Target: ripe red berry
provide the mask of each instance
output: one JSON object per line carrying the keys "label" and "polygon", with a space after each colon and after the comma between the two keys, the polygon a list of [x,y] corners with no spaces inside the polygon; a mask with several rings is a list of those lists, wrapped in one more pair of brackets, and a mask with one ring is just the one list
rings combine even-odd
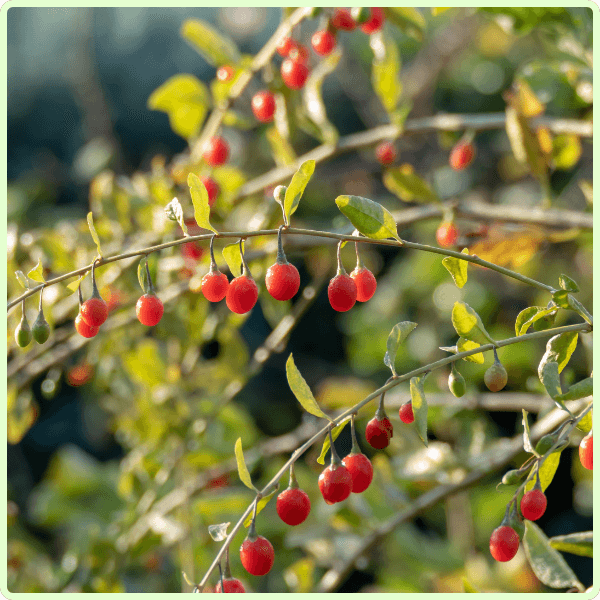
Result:
{"label": "ripe red berry", "polygon": [[207,142],[204,148],[203,157],[206,163],[210,166],[218,166],[223,164],[227,161],[229,154],[229,147],[226,141],[220,137],[211,137]]}
{"label": "ripe red berry", "polygon": [[258,297],[258,289],[254,280],[250,276],[242,275],[232,280],[229,285],[226,295],[226,304],[231,311],[240,314],[248,313],[256,304]]}
{"label": "ripe red berry", "polygon": [[414,414],[412,406],[412,402],[409,401],[400,407],[399,411],[399,415],[400,419],[403,423],[408,424],[414,422]]}
{"label": "ripe red berry", "polygon": [[376,157],[379,163],[383,165],[388,165],[394,162],[397,156],[396,148],[389,142],[382,142],[376,147],[375,151]]}
{"label": "ripe red berry", "polygon": [[547,505],[547,499],[544,493],[539,489],[532,489],[524,494],[521,500],[520,507],[523,517],[532,521],[538,520],[545,512]]}
{"label": "ripe red berry", "polygon": [[266,280],[266,286],[270,295],[277,300],[283,301],[291,299],[298,291],[300,286],[300,276],[296,267],[289,263],[282,264],[276,263],[267,269]]}
{"label": "ripe red berry", "polygon": [[297,43],[289,50],[288,58],[296,62],[306,65],[308,62],[310,57],[308,49],[302,44]]}
{"label": "ripe red berry", "polygon": [[248,537],[242,544],[240,550],[240,556],[242,564],[248,573],[257,576],[261,576],[266,574],[271,570],[274,560],[274,549],[270,542],[262,536],[257,536],[252,540]]}
{"label": "ripe red berry", "polygon": [[382,8],[371,7],[371,17],[366,22],[361,25],[361,29],[364,33],[371,34],[379,30],[383,25],[385,18]]}
{"label": "ripe red berry", "polygon": [[136,312],[138,319],[143,325],[150,326],[156,326],[160,321],[164,311],[163,302],[155,295],[151,293],[149,294],[145,294],[138,299],[136,306]]}
{"label": "ripe red berry", "polygon": [[94,327],[87,324],[83,319],[80,312],[75,320],[75,328],[79,334],[86,338],[91,338],[95,336],[99,331],[99,327]]}
{"label": "ripe red berry", "polygon": [[519,545],[519,536],[513,528],[508,526],[500,526],[493,531],[490,540],[490,551],[495,560],[502,562],[510,561],[517,553]]}
{"label": "ripe red berry", "polygon": [[443,222],[438,228],[436,232],[436,239],[439,245],[443,247],[449,247],[454,246],[458,237],[458,230],[455,225],[451,222]]}
{"label": "ripe red berry", "polygon": [[368,443],[375,449],[381,449],[385,448],[389,445],[389,441],[393,434],[391,424],[388,419],[379,419],[375,417],[369,421],[366,428],[365,435]]}
{"label": "ripe red berry", "polygon": [[251,107],[255,116],[260,122],[267,123],[272,121],[276,108],[275,97],[271,92],[263,90],[254,95],[251,102]]}
{"label": "ripe red berry", "polygon": [[475,152],[473,145],[470,143],[464,143],[460,142],[455,145],[451,152],[449,162],[453,170],[463,170],[472,162]]}
{"label": "ripe red berry", "polygon": [[291,89],[301,89],[304,85],[308,77],[309,71],[308,67],[301,63],[288,58],[289,59],[284,60],[281,67],[281,76],[286,85]]}
{"label": "ripe red berry", "polygon": [[203,254],[203,250],[197,242],[189,242],[181,245],[181,250],[182,254],[185,258],[190,260],[197,261],[201,258]]}
{"label": "ripe red berry", "polygon": [[581,463],[583,467],[589,470],[593,470],[593,434],[591,433],[582,439],[579,448],[579,454]]}
{"label": "ripe red berry", "polygon": [[83,303],[80,309],[80,314],[83,320],[91,327],[99,327],[106,321],[108,314],[108,306],[102,298],[98,297],[92,297]]}
{"label": "ripe red berry", "polygon": [[361,493],[367,489],[371,483],[373,478],[373,467],[371,462],[363,453],[351,453],[344,458],[342,462],[349,472],[352,478],[352,493]]}
{"label": "ripe red berry", "polygon": [[216,71],[216,76],[219,81],[225,82],[230,81],[233,77],[235,72],[233,68],[229,65],[225,65],[218,68],[217,73]]}
{"label": "ripe red berry", "polygon": [[341,273],[331,279],[328,288],[328,298],[333,309],[339,312],[345,312],[351,309],[355,304],[357,297],[357,286],[353,279],[347,274]]}
{"label": "ripe red berry", "polygon": [[288,57],[290,51],[296,46],[296,42],[291,38],[288,37],[283,39],[277,47],[277,52],[284,58]]}
{"label": "ripe red berry", "polygon": [[206,189],[208,194],[208,201],[210,208],[214,204],[220,191],[220,187],[212,178],[208,177],[202,177],[200,178]]}
{"label": "ripe red berry", "polygon": [[352,476],[346,467],[342,465],[338,466],[330,465],[320,475],[318,481],[319,488],[326,503],[331,504],[343,501],[349,496],[352,491]]}
{"label": "ripe red berry", "polygon": [[357,267],[349,274],[355,283],[357,288],[357,301],[362,302],[366,302],[374,295],[377,286],[377,282],[374,276],[370,270],[366,268],[359,268]]}
{"label": "ripe red berry", "polygon": [[317,54],[324,56],[329,55],[336,45],[336,38],[329,30],[321,30],[314,33],[311,39],[311,43],[314,50]]}
{"label": "ripe red berry", "polygon": [[[245,593],[246,591],[242,583],[238,579],[234,578],[227,578],[223,577],[223,586],[226,593]],[[215,593],[223,593],[221,588],[221,584],[220,580],[216,587]]]}
{"label": "ripe red berry", "polygon": [[277,513],[283,522],[291,526],[295,526],[300,524],[305,521],[309,514],[311,509],[311,504],[308,495],[302,489],[290,487],[277,496],[276,509]]}
{"label": "ripe red berry", "polygon": [[219,302],[226,296],[230,284],[226,275],[218,271],[210,271],[202,278],[201,285],[201,289],[204,296],[211,302]]}
{"label": "ripe red berry", "polygon": [[349,11],[343,8],[336,8],[334,15],[331,21],[332,26],[339,30],[351,31],[356,28],[356,23],[352,17]]}

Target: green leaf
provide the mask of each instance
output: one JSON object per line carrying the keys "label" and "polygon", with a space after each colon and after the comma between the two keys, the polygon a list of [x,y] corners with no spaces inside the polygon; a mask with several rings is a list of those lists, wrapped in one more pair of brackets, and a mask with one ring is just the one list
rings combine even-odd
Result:
{"label": "green leaf", "polygon": [[495,343],[486,330],[479,316],[473,308],[461,301],[457,301],[454,305],[452,313],[452,323],[458,335],[472,341],[480,344]]}
{"label": "green leaf", "polygon": [[547,177],[547,164],[538,139],[536,134],[532,131],[526,118],[522,115],[513,107],[509,105],[506,109],[506,130],[515,158],[520,162],[524,164],[528,164],[533,174],[540,180],[545,181]]}
{"label": "green leaf", "polygon": [[211,225],[209,220],[210,216],[210,210],[208,194],[205,186],[198,176],[193,173],[189,173],[188,178],[188,184],[194,208],[194,217],[199,227],[218,233],[216,229]]}
{"label": "green leaf", "polygon": [[562,290],[567,290],[565,291],[574,293],[579,292],[579,288],[575,281],[569,277],[563,274],[561,274],[559,278],[559,284]]}
{"label": "green leaf", "polygon": [[[467,282],[467,275],[468,261],[463,260],[453,257],[445,257],[442,261],[443,266],[448,270],[458,288],[462,288]],[[462,250],[462,254],[469,254],[467,247]]]}
{"label": "green leaf", "polygon": [[[256,513],[259,514],[266,506],[273,497],[278,491],[278,485],[275,490],[268,495],[261,498],[257,505],[257,509]],[[252,522],[253,514],[252,512],[244,521],[244,527],[248,528]]]}
{"label": "green leaf", "polygon": [[[321,452],[317,460],[318,464],[324,465],[326,455],[330,448],[329,434],[325,436]],[[333,440],[335,441],[342,431],[347,423],[351,421],[351,416],[349,416],[344,419],[335,427],[331,430]]]}
{"label": "green leaf", "polygon": [[418,9],[411,7],[388,7],[383,8],[386,18],[403,32],[419,41],[423,40],[423,34],[426,24],[425,19]]}
{"label": "green leaf", "polygon": [[591,324],[591,319],[585,308],[577,299],[570,295],[568,297],[568,304],[570,309],[576,312],[587,322]]}
{"label": "green leaf", "polygon": [[555,536],[549,539],[550,545],[555,549],[564,552],[566,552],[580,556],[593,557],[593,531],[588,531],[586,532],[575,533],[562,536]]}
{"label": "green leaf", "polygon": [[292,178],[290,185],[287,188],[284,201],[284,212],[289,225],[291,216],[297,209],[300,200],[308,183],[314,172],[316,163],[315,160],[308,160],[301,164],[299,168]]}
{"label": "green leaf", "polygon": [[463,577],[462,579],[464,591],[466,593],[480,593],[480,591],[474,586],[470,582],[466,577]]}
{"label": "green leaf", "polygon": [[167,217],[171,220],[178,222],[185,236],[189,235],[185,222],[182,208],[179,201],[176,197],[164,207],[165,213]]}
{"label": "green leaf", "polygon": [[251,479],[250,474],[246,465],[243,453],[242,445],[242,441],[241,437],[236,440],[235,446],[235,453],[239,477],[242,482],[247,487],[253,490],[257,490],[253,484]]}
{"label": "green leaf", "polygon": [[318,405],[309,387],[294,363],[293,356],[291,353],[286,363],[286,370],[288,383],[290,388],[301,405],[307,412],[319,417],[325,418],[332,422],[331,418],[322,411]]}
{"label": "green leaf", "polygon": [[[561,451],[555,451],[546,458],[545,458],[540,471],[540,480],[542,491],[545,491],[552,481],[560,463]],[[525,487],[525,491],[529,491],[534,488],[536,479],[534,475],[527,483]]]}
{"label": "green leaf", "polygon": [[410,381],[410,390],[412,405],[417,431],[425,446],[428,446],[427,429],[427,416],[428,408],[426,398],[424,392],[424,386],[423,381],[425,376],[413,377]]}
{"label": "green leaf", "polygon": [[552,142],[552,161],[555,169],[564,170],[570,170],[575,166],[581,157],[582,153],[582,147],[580,139],[576,134],[563,134],[555,136]]}
{"label": "green leaf", "polygon": [[541,360],[538,367],[538,375],[542,381],[542,370],[547,362],[554,362],[558,363],[558,373],[561,373],[568,362],[577,345],[578,337],[578,332],[565,332],[549,339],[546,346],[546,351]]}
{"label": "green leaf", "polygon": [[426,181],[421,178],[410,169],[405,166],[399,167],[387,168],[383,176],[383,182],[387,189],[403,201],[407,202],[430,203],[438,203],[442,202]]}
{"label": "green leaf", "polygon": [[522,408],[522,416],[523,416],[522,420],[524,428],[523,435],[524,447],[524,451],[537,455],[531,442],[530,437],[530,431],[528,419],[528,414],[526,410]]}
{"label": "green leaf", "polygon": [[396,324],[392,329],[387,340],[387,350],[384,357],[384,362],[391,370],[393,375],[396,375],[395,366],[396,355],[399,347],[407,337],[414,329],[417,325],[417,323],[406,321]]}
{"label": "green leaf", "polygon": [[554,399],[562,394],[559,375],[558,364],[556,361],[547,361],[543,366],[540,378],[541,381],[550,396]]}
{"label": "green leaf", "polygon": [[38,264],[34,269],[30,270],[27,276],[34,281],[42,283],[46,281],[45,280],[43,274],[43,268],[41,263],[41,259],[38,259]]}
{"label": "green leaf", "polygon": [[278,166],[288,166],[296,162],[297,156],[289,142],[281,135],[277,128],[273,126],[268,128],[266,131],[266,136],[271,148],[272,155],[275,161]]}
{"label": "green leaf", "polygon": [[373,88],[389,115],[397,108],[402,92],[402,85],[400,81],[400,76],[401,62],[397,44],[391,39],[385,36],[382,29],[370,36],[370,45],[374,53],[374,58],[372,62],[372,71],[371,75]]}
{"label": "green leaf", "polygon": [[526,556],[536,577],[547,586],[557,589],[576,587],[582,591],[584,588],[559,552],[552,547],[548,539],[541,529],[533,522],[526,520],[525,525],[526,529],[523,541]]}
{"label": "green leaf", "polygon": [[76,293],[78,289],[81,281],[86,278],[89,272],[89,270],[75,281],[72,282],[66,286],[70,293]]}
{"label": "green leaf", "polygon": [[145,266],[148,259],[146,255],[140,261],[138,265],[137,273],[138,277],[138,281],[142,290],[144,294],[148,293],[149,288]]}
{"label": "green leaf", "polygon": [[229,64],[234,65],[239,62],[240,58],[239,50],[233,41],[204,22],[196,19],[189,19],[183,22],[180,32],[183,38],[187,40],[203,57],[210,65],[215,66],[225,65]]}
{"label": "green leaf", "polygon": [[355,196],[342,195],[337,197],[335,201],[339,209],[350,221],[358,231],[367,237],[374,239],[387,239],[392,237],[402,243],[397,233],[397,225],[391,213],[381,205],[366,198]]}
{"label": "green leaf", "polygon": [[227,110],[224,115],[222,122],[224,126],[231,127],[243,130],[249,130],[254,128],[256,124],[251,120],[238,112],[233,110]]}
{"label": "green leaf", "polygon": [[94,225],[92,212],[89,212],[87,216],[87,220],[90,232],[93,239],[97,247],[98,252],[100,256],[103,256],[102,252],[99,238]]}
{"label": "green leaf", "polygon": [[[457,352],[464,352],[475,349],[481,345],[465,338],[460,337],[457,342]],[[485,358],[483,353],[478,353],[468,356],[463,359],[464,360],[478,364],[484,364]]]}
{"label": "green leaf", "polygon": [[[222,251],[222,255],[234,277],[239,277],[242,273],[242,258],[238,242],[225,246]],[[242,241],[242,250],[245,245],[245,241]]]}
{"label": "green leaf", "polygon": [[593,422],[592,413],[594,412],[591,410],[577,423],[576,427],[583,432],[587,434],[592,428]]}
{"label": "green leaf", "polygon": [[15,273],[16,278],[19,284],[25,289],[29,289],[29,283],[26,277],[22,271],[18,270]]}
{"label": "green leaf", "polygon": [[517,317],[515,324],[515,330],[517,337],[525,334],[531,325],[540,319],[552,313],[557,311],[557,307],[546,308],[535,306],[533,307],[529,307],[521,311]]}
{"label": "green leaf", "polygon": [[568,391],[555,397],[555,401],[563,402],[569,400],[575,400],[587,397],[593,395],[593,378],[589,377],[576,383],[570,387]]}
{"label": "green leaf", "polygon": [[562,308],[566,309],[570,308],[568,300],[570,294],[565,290],[560,290],[553,293],[552,298],[556,305]]}

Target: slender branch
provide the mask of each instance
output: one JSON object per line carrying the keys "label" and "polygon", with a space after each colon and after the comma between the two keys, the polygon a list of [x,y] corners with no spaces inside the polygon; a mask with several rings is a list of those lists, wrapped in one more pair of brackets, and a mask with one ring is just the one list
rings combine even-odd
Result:
{"label": "slender branch", "polygon": [[[382,393],[413,377],[436,369],[471,355],[492,350],[496,347],[502,347],[535,339],[540,339],[550,337],[554,335],[571,331],[592,331],[591,327],[587,323],[579,324],[549,329],[499,341],[495,344],[486,344],[475,349],[455,354],[395,378],[337,417],[333,422],[334,426],[346,417],[354,413],[373,400],[380,397]],[[330,424],[328,423],[294,452],[290,458],[264,487],[259,493],[263,494],[273,487],[287,471],[292,463],[296,461],[316,441],[329,430]],[[210,575],[220,560],[225,550],[229,546],[235,535],[242,525],[244,520],[251,512],[254,502],[253,501],[236,524],[219,551],[213,562],[199,584],[200,590],[204,587]]]}

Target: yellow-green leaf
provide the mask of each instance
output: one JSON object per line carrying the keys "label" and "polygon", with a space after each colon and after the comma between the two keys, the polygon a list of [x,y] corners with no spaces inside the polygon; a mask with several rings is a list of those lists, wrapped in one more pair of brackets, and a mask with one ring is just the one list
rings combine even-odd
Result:
{"label": "yellow-green leaf", "polygon": [[218,231],[211,225],[209,220],[210,216],[210,210],[208,194],[205,186],[198,176],[193,173],[189,173],[188,178],[188,184],[194,208],[194,217],[199,227],[210,230],[216,233]]}
{"label": "yellow-green leaf", "polygon": [[203,57],[209,64],[216,66],[239,63],[240,57],[238,48],[232,40],[207,24],[206,22],[195,19],[189,19],[183,22],[181,29],[181,34]]}
{"label": "yellow-green leaf", "polygon": [[[242,258],[238,241],[236,243],[225,246],[222,251],[222,255],[234,277],[239,277],[242,273]],[[242,240],[242,251],[246,243]]]}
{"label": "yellow-green leaf", "polygon": [[291,353],[286,363],[286,370],[288,383],[290,388],[301,405],[306,411],[316,416],[328,419],[330,421],[332,421],[330,417],[323,412],[318,405],[308,385],[295,365],[292,354]]}
{"label": "yellow-green leaf", "polygon": [[18,270],[15,273],[16,278],[19,284],[25,289],[29,289],[29,283],[26,277],[22,271]]}
{"label": "yellow-green leaf", "polygon": [[315,160],[308,160],[301,164],[299,168],[292,178],[291,182],[286,191],[284,201],[284,212],[289,225],[291,216],[297,209],[300,200],[308,183],[314,172],[316,163]]}
{"label": "yellow-green leaf", "polygon": [[[325,436],[321,452],[317,460],[318,464],[324,465],[326,455],[330,448],[329,434]],[[351,421],[351,416],[349,416],[344,419],[336,426],[331,431],[334,442],[342,431],[347,423]]]}
{"label": "yellow-green leaf", "polygon": [[87,220],[90,232],[93,239],[97,247],[98,253],[102,257],[102,252],[99,238],[94,225],[92,212],[89,212],[87,216]]}
{"label": "yellow-green leaf", "polygon": [[89,272],[89,270],[76,280],[70,283],[66,286],[70,293],[75,293],[78,289],[82,280],[86,278]]}
{"label": "yellow-green leaf", "polygon": [[427,419],[428,407],[424,391],[424,383],[423,385],[424,376],[419,377],[412,377],[410,381],[410,390],[412,405],[416,427],[419,436],[425,445],[428,446],[427,429]]}
{"label": "yellow-green leaf", "polygon": [[396,375],[395,367],[395,363],[397,351],[400,345],[414,329],[417,325],[417,323],[405,321],[397,324],[393,327],[388,337],[386,345],[388,347],[384,357],[384,364],[390,368],[393,375]]}
{"label": "yellow-green leaf", "polygon": [[278,166],[287,166],[296,162],[297,156],[289,142],[282,136],[276,127],[272,126],[266,130],[266,136],[271,148],[272,155],[275,161]]}
{"label": "yellow-green leaf", "polygon": [[440,203],[440,199],[437,195],[425,181],[413,172],[411,168],[405,166],[390,168],[385,171],[383,178],[384,185],[401,200],[407,202],[432,203]]}
{"label": "yellow-green leaf", "polygon": [[373,89],[377,94],[387,112],[392,113],[396,108],[399,102],[402,91],[402,85],[400,81],[400,76],[401,62],[398,47],[394,40],[387,37],[382,29],[370,36],[370,45],[374,53],[374,58],[372,62],[372,79]]}
{"label": "yellow-green leaf", "polygon": [[565,274],[561,274],[559,277],[559,284],[562,289],[568,291],[566,292],[575,293],[579,292],[579,288],[576,282]]}
{"label": "yellow-green leaf", "polygon": [[[552,481],[560,463],[561,451],[556,451],[549,455],[544,461],[540,470],[540,480],[542,491],[545,491]],[[533,489],[537,478],[534,475],[527,483],[525,487],[525,491],[529,491]]]}
{"label": "yellow-green leaf", "polygon": [[580,556],[593,557],[593,531],[588,531],[559,536],[555,536],[549,539],[549,543],[554,549]]}
{"label": "yellow-green leaf", "polygon": [[[442,261],[443,266],[448,270],[458,288],[462,288],[467,282],[467,275],[468,261],[449,256],[444,258]],[[463,248],[462,253],[468,255],[468,248]]]}
{"label": "yellow-green leaf", "polygon": [[235,446],[235,453],[239,477],[242,482],[247,487],[253,490],[257,490],[253,484],[251,479],[250,474],[246,465],[243,453],[241,437],[236,440]]}
{"label": "yellow-green leaf", "polygon": [[495,343],[486,330],[479,316],[473,308],[461,301],[457,301],[454,305],[452,313],[452,323],[458,335],[472,341],[480,344]]}
{"label": "yellow-green leaf", "polygon": [[386,239],[392,237],[401,242],[402,242],[397,233],[397,226],[393,216],[389,211],[379,204],[366,198],[355,196],[342,195],[337,197],[335,201],[339,209],[350,221],[359,232],[367,237],[374,239]]}
{"label": "yellow-green leaf", "polygon": [[532,173],[541,180],[545,180],[547,176],[547,167],[543,153],[540,147],[538,138],[531,130],[525,117],[519,114],[512,106],[508,106],[506,110],[506,129],[513,152],[514,156],[519,162],[529,164]]}
{"label": "yellow-green leaf", "polygon": [[557,307],[548,308],[533,306],[534,307],[529,307],[521,311],[517,317],[515,324],[515,330],[517,337],[525,334],[531,325],[545,316],[557,311]]}
{"label": "yellow-green leaf", "polygon": [[592,428],[593,422],[593,411],[591,410],[586,413],[586,414],[577,424],[577,428],[583,432],[587,434]]}
{"label": "yellow-green leaf", "polygon": [[[548,340],[546,347],[546,351],[541,360],[538,367],[538,375],[542,381],[542,370],[547,362],[556,362],[558,366],[558,373],[561,373],[568,362],[577,345],[578,339],[578,332],[566,332],[561,334],[554,336]],[[563,393],[558,391],[558,394]]]}
{"label": "yellow-green leaf", "polygon": [[465,577],[462,578],[464,591],[466,593],[480,593],[480,591]]}
{"label": "yellow-green leaf", "polygon": [[[258,503],[256,513],[258,514],[262,511],[277,492],[278,490],[278,485],[275,490],[268,495],[261,498]],[[244,521],[244,527],[248,528],[252,522],[253,514],[252,512]]]}
{"label": "yellow-green leaf", "polygon": [[[458,352],[464,352],[475,349],[480,346],[480,344],[464,338],[461,336],[457,342],[457,348]],[[477,353],[466,357],[465,356],[464,360],[478,364],[484,364],[485,358],[483,353]]]}
{"label": "yellow-green leaf", "polygon": [[574,134],[562,134],[556,136],[552,142],[552,157],[555,168],[561,170],[570,170],[575,166],[581,157],[582,153],[582,147],[581,142],[578,136]]}
{"label": "yellow-green leaf", "polygon": [[39,258],[38,263],[34,269],[30,270],[27,276],[34,281],[42,283],[46,281],[43,276],[43,268],[41,262]]}

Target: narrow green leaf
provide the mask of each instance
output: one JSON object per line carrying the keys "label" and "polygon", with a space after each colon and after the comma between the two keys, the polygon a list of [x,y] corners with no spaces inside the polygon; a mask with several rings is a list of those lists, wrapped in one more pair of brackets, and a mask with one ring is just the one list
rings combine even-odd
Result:
{"label": "narrow green leaf", "polygon": [[462,578],[462,579],[464,591],[466,593],[480,593],[480,591],[465,577]]}
{"label": "narrow green leaf", "polygon": [[533,522],[526,520],[525,525],[526,529],[523,541],[526,556],[536,577],[544,584],[555,589],[560,589],[576,587],[582,591],[584,588],[559,552],[552,547],[548,539],[541,529]]}
{"label": "narrow green leaf", "polygon": [[479,316],[473,308],[461,301],[457,301],[454,305],[452,313],[452,323],[458,335],[474,342],[481,344],[494,343],[494,341],[486,330]]}
{"label": "narrow green leaf", "polygon": [[593,557],[593,532],[591,531],[577,533],[560,536],[555,536],[549,539],[550,545],[555,549],[564,552],[566,552],[580,556]]}
{"label": "narrow green leaf", "polygon": [[41,259],[38,259],[38,263],[34,269],[30,270],[27,276],[34,281],[42,283],[46,281],[45,280],[43,274],[43,268],[41,263]]}
{"label": "narrow green leaf", "polygon": [[374,53],[374,58],[372,62],[372,71],[371,76],[373,88],[381,101],[388,114],[392,113],[396,108],[399,102],[402,91],[402,85],[400,79],[401,59],[396,42],[386,36],[382,29],[370,36],[370,45]]}
{"label": "narrow green leaf", "polygon": [[203,57],[211,66],[217,66],[231,64],[236,64],[240,59],[240,53],[235,43],[229,38],[207,24],[206,22],[195,19],[189,19],[183,22],[180,32],[183,38],[187,40]]}
{"label": "narrow green leaf", "polygon": [[22,271],[18,270],[15,273],[18,283],[25,289],[29,289],[29,283],[26,277]]}
{"label": "narrow green leaf", "polygon": [[401,200],[405,202],[432,203],[441,203],[440,199],[427,183],[427,182],[410,170],[405,167],[393,167],[385,170],[383,177],[383,182],[387,189],[394,194]]}
{"label": "narrow green leaf", "polygon": [[275,161],[278,166],[288,166],[296,162],[297,156],[289,142],[281,134],[275,126],[267,128],[266,133],[266,137],[271,148],[271,152]]}
{"label": "narrow green leaf", "polygon": [[412,405],[417,431],[425,446],[428,446],[427,429],[427,417],[428,407],[424,391],[424,376],[419,377],[413,377],[410,381],[410,390]]}
{"label": "narrow green leaf", "polygon": [[512,106],[506,107],[506,129],[514,156],[520,162],[524,164],[528,164],[532,173],[541,181],[546,181],[547,177],[547,164],[538,139],[536,134],[531,129],[527,119]]}
{"label": "narrow green leaf", "polygon": [[562,394],[559,375],[558,363],[555,361],[547,361],[543,366],[540,379],[550,396],[554,399]]}
{"label": "narrow green leaf", "polygon": [[237,464],[238,472],[240,479],[245,486],[253,490],[257,490],[253,484],[251,479],[250,474],[246,465],[243,453],[241,437],[236,440],[235,446],[235,453]]}
{"label": "narrow green leaf", "polygon": [[[549,455],[544,461],[540,470],[540,481],[543,492],[545,491],[552,481],[560,463],[561,451],[556,451]],[[527,483],[525,487],[525,491],[529,491],[533,489],[535,484],[536,479],[534,475]]]}
{"label": "narrow green leaf", "polygon": [[578,422],[576,427],[581,431],[586,434],[592,429],[593,421],[593,411],[591,410]]}
{"label": "narrow green leaf", "polygon": [[531,325],[540,319],[557,311],[557,307],[546,308],[535,306],[533,307],[529,307],[520,312],[516,319],[515,326],[516,335],[520,336],[525,334]]}
{"label": "narrow green leaf", "polygon": [[528,414],[526,410],[522,408],[522,416],[523,416],[522,420],[524,428],[523,434],[524,448],[525,451],[537,455],[531,442],[530,437],[530,431],[528,419]]}
{"label": "narrow green leaf", "polygon": [[[323,443],[321,452],[317,460],[318,464],[324,465],[326,455],[330,448],[330,443],[328,434],[326,436]],[[347,423],[351,421],[351,415],[342,420],[337,426],[332,429],[332,435],[334,442],[342,431]]]}
{"label": "narrow green leaf", "polygon": [[579,288],[575,281],[566,275],[561,274],[559,278],[559,284],[562,290],[567,290],[565,291],[574,293],[579,292]]}
{"label": "narrow green leaf", "polygon": [[574,311],[578,313],[586,322],[591,323],[590,317],[585,308],[577,299],[570,295],[569,295],[567,299],[569,308]]}
{"label": "narrow green leaf", "polygon": [[188,178],[188,184],[194,208],[194,217],[199,227],[218,233],[216,229],[211,225],[209,220],[210,216],[210,210],[208,194],[205,186],[198,176],[193,173],[189,173]]}
{"label": "narrow green leaf", "polygon": [[387,350],[384,358],[384,362],[391,370],[393,375],[396,375],[395,366],[396,355],[399,347],[407,337],[414,329],[417,325],[417,323],[406,321],[396,324],[392,329],[387,340]]}
{"label": "narrow green leaf", "polygon": [[[222,255],[234,277],[239,277],[242,273],[242,258],[239,246],[239,242],[225,246],[222,251]],[[245,241],[242,241],[242,250],[245,245]]]}
{"label": "narrow green leaf", "polygon": [[316,163],[315,160],[308,160],[301,164],[299,168],[292,178],[291,182],[286,191],[284,202],[284,211],[289,225],[291,216],[296,210],[300,200],[308,183],[314,172]]}
{"label": "narrow green leaf", "polygon": [[185,236],[189,235],[184,219],[183,210],[179,201],[175,196],[172,201],[167,204],[164,210],[166,215],[169,219],[177,222],[180,226]]}
{"label": "narrow green leaf", "polygon": [[90,232],[93,239],[97,247],[99,255],[103,256],[102,252],[99,238],[94,225],[92,212],[89,212],[87,216],[87,220]]}
{"label": "narrow green leaf", "polygon": [[138,281],[142,290],[144,294],[148,293],[148,289],[149,289],[147,277],[146,270],[145,266],[147,261],[147,257],[145,255],[140,261],[138,265],[137,273],[138,277]]}
{"label": "narrow green leaf", "polygon": [[401,242],[402,242],[397,233],[397,226],[393,216],[389,211],[379,204],[363,197],[342,195],[337,197],[335,201],[339,209],[350,221],[358,231],[367,237],[374,239],[386,239],[392,237]]}
{"label": "narrow green leaf", "polygon": [[86,273],[77,279],[66,286],[70,293],[75,293],[78,289],[81,281],[86,278],[89,272],[86,272]]}
{"label": "narrow green leaf", "polygon": [[587,397],[593,395],[593,378],[589,377],[576,383],[570,387],[568,391],[555,397],[555,401],[563,402],[569,400],[575,400]]}
{"label": "narrow green leaf", "polygon": [[306,411],[316,416],[328,419],[330,421],[332,421],[330,417],[323,412],[318,405],[308,385],[295,365],[292,354],[291,353],[286,363],[286,369],[287,377],[290,388],[301,405]]}
{"label": "narrow green leaf", "polygon": [[[259,514],[266,506],[278,491],[278,485],[275,490],[268,495],[261,498],[257,505],[257,514]],[[252,512],[244,521],[244,527],[248,528],[252,522],[253,514]]]}
{"label": "narrow green leaf", "polygon": [[[460,337],[457,342],[457,352],[465,352],[474,349],[482,345],[462,337]],[[470,362],[473,362],[477,364],[484,364],[485,358],[483,353],[478,353],[465,357],[463,360]]]}
{"label": "narrow green leaf", "polygon": [[[453,257],[445,257],[442,261],[443,266],[448,270],[458,288],[462,288],[467,282],[467,275],[468,261],[463,260]],[[469,254],[467,247],[462,250],[462,254]]]}
{"label": "narrow green leaf", "polygon": [[383,8],[386,18],[403,32],[419,41],[423,40],[423,35],[426,25],[425,19],[418,9],[413,7],[388,7]]}
{"label": "narrow green leaf", "polygon": [[[578,339],[578,332],[565,332],[549,339],[546,346],[546,351],[541,360],[538,367],[538,375],[542,381],[542,370],[547,362],[554,362],[558,363],[558,373],[561,373],[568,362],[577,345]],[[563,393],[558,391],[558,394]]]}

